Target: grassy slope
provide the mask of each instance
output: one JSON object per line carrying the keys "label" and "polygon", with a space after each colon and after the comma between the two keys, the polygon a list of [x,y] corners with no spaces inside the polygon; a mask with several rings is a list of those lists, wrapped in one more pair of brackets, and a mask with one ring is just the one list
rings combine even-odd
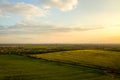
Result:
{"label": "grassy slope", "polygon": [[97,50],[77,50],[73,51],[70,51],[58,52],[46,54],[41,54],[31,55],[38,58],[41,58],[49,60],[64,62],[69,63],[74,63],[80,65],[93,67],[108,68],[115,70],[118,70],[120,73],[120,61],[119,63],[120,59],[120,52],[107,51]]}
{"label": "grassy slope", "polygon": [[54,62],[49,62],[41,60],[34,59],[26,57],[14,55],[0,55],[0,80],[114,80],[111,77],[100,71],[93,69],[86,68],[73,66],[65,64],[58,63]]}

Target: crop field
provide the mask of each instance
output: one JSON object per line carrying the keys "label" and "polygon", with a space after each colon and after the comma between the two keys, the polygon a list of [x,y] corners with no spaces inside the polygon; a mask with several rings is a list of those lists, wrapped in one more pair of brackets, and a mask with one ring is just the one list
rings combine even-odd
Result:
{"label": "crop field", "polygon": [[4,45],[0,45],[0,80],[120,80],[120,55],[120,45],[98,45],[84,44],[80,45],[74,44],[43,44],[39,45],[33,44],[32,45],[28,44],[19,45],[19,44],[10,45],[5,44],[7,45],[2,44]]}
{"label": "crop field", "polygon": [[112,76],[108,75],[101,71],[93,69],[81,67],[77,67],[65,64],[63,64],[52,62],[48,62],[41,60],[32,59],[27,57],[25,57],[14,55],[0,55],[0,80],[87,80],[89,77],[89,80],[95,80],[110,79],[111,77]]}
{"label": "crop field", "polygon": [[30,55],[33,57],[45,59],[55,61],[69,63],[79,65],[91,67],[104,69],[108,69],[108,70],[110,69],[114,71],[120,72],[120,61],[119,63],[120,59],[120,52],[107,51],[99,50],[75,50],[71,51],[67,51],[57,52],[45,54],[38,54]]}

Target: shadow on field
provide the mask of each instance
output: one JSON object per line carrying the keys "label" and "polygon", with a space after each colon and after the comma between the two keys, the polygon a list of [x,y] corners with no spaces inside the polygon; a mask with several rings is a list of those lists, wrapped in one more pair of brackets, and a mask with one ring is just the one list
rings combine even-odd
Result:
{"label": "shadow on field", "polygon": [[[46,77],[39,76],[38,78],[38,75],[13,75],[11,76],[6,76],[1,80],[43,80],[44,79],[45,80]],[[47,80],[47,79],[46,78],[46,80]]]}

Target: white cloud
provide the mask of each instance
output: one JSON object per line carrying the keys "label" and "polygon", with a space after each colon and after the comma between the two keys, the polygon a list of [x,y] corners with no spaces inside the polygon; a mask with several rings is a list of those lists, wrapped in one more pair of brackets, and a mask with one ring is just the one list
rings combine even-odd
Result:
{"label": "white cloud", "polygon": [[56,8],[61,10],[62,11],[66,11],[71,10],[77,6],[78,0],[44,0],[43,3],[44,7],[49,8]]}
{"label": "white cloud", "polygon": [[[11,3],[7,0],[2,0],[0,3],[0,17],[4,17],[8,14],[12,14],[21,15],[27,17],[25,16],[29,17],[33,16],[33,17],[37,16],[41,17],[39,16],[43,16],[47,14],[47,11],[44,9],[34,5],[22,2]],[[51,8],[56,8],[61,10],[62,11],[66,11],[71,10],[76,7],[76,6],[78,2],[78,0],[44,0],[40,5],[40,6],[43,5],[44,7]]]}
{"label": "white cloud", "polygon": [[47,23],[41,23],[35,20],[31,20],[33,19],[29,20],[25,20],[16,24],[17,25],[7,27],[5,26],[0,26],[0,33],[1,35],[6,34],[42,34],[55,33],[64,32],[79,31],[77,32],[81,31],[85,31],[99,29],[103,28],[103,26],[97,25],[92,26],[90,25],[85,25],[87,26],[83,25],[82,27],[82,25],[78,27],[71,28],[66,26],[59,25]]}
{"label": "white cloud", "polygon": [[0,4],[0,15],[11,14],[15,14],[25,16],[44,16],[46,14],[44,10],[41,9],[36,6],[30,4],[19,2],[11,4],[10,3],[6,3]]}

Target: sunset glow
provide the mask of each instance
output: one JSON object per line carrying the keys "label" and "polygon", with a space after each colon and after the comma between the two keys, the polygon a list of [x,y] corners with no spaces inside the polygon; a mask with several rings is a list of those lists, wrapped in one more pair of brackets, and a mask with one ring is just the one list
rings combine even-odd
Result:
{"label": "sunset glow", "polygon": [[60,0],[0,0],[0,43],[120,43],[120,0],[64,0],[66,1]]}

